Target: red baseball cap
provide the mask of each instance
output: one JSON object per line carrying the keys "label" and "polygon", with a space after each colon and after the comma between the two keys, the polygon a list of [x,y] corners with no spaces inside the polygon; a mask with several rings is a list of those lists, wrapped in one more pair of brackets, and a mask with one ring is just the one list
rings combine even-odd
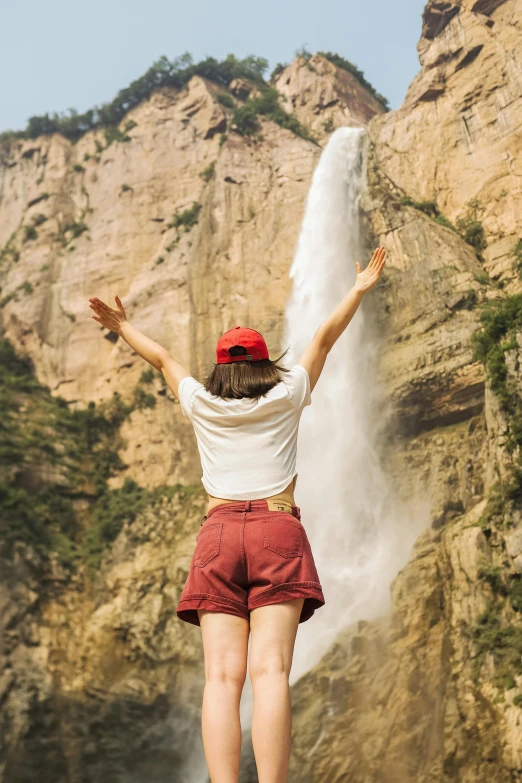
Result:
{"label": "red baseball cap", "polygon": [[[262,335],[255,330],[247,327],[236,326],[236,327],[227,331],[219,338],[216,349],[216,360],[218,364],[229,363],[236,361],[258,361],[264,359],[268,359],[269,355],[266,343]],[[247,349],[247,354],[234,356],[229,354],[229,348],[240,345]]]}

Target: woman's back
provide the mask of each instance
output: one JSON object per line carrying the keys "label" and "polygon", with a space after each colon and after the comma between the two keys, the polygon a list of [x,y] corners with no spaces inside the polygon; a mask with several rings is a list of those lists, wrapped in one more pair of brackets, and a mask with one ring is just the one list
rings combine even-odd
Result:
{"label": "woman's back", "polygon": [[183,414],[191,420],[196,435],[203,473],[202,482],[206,491],[213,497],[243,500],[265,498],[282,492],[292,481],[295,475],[298,427],[302,410],[311,403],[310,381],[307,369],[296,363],[290,370],[281,374],[281,380],[264,395],[257,398],[225,398],[209,394],[204,385],[188,375],[179,382],[178,394]]}

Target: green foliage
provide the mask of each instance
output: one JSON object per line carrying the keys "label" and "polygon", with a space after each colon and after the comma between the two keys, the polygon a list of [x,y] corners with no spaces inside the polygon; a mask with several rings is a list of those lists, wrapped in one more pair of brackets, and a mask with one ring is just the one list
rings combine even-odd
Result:
{"label": "green foliage", "polygon": [[522,276],[522,239],[520,239],[515,245],[512,250],[512,254],[516,261],[515,266],[516,271]]}
{"label": "green foliage", "polygon": [[131,137],[125,133],[120,131],[116,126],[109,126],[104,129],[104,133],[106,144],[106,148],[110,146],[114,142],[127,142],[131,141]]}
{"label": "green foliage", "polygon": [[308,62],[312,56],[312,53],[308,50],[306,49],[306,45],[303,45],[295,51],[296,58],[297,57],[299,57],[305,60],[305,62]]}
{"label": "green foliage", "polygon": [[480,283],[484,285],[490,284],[491,281],[488,273],[484,270],[485,271],[475,272],[473,273],[476,280]]}
{"label": "green foliage", "polygon": [[19,259],[19,253],[14,246],[15,238],[15,233],[12,233],[5,245],[0,251],[0,263],[4,261],[9,261],[17,262]]}
{"label": "green foliage", "polygon": [[315,140],[293,114],[288,114],[278,103],[279,94],[276,89],[267,85],[259,87],[259,92],[255,97],[250,99],[242,106],[237,108],[232,117],[232,128],[242,136],[254,136],[260,133],[261,128],[258,117],[262,116],[276,123],[280,126],[291,131],[301,137],[315,142]]}
{"label": "green foliage", "polygon": [[121,193],[132,191],[133,191],[133,188],[127,184],[123,183],[121,186]]}
{"label": "green foliage", "polygon": [[234,109],[236,104],[232,96],[227,93],[217,93],[217,101],[226,108]]}
{"label": "green foliage", "polygon": [[200,176],[205,180],[203,181],[208,182],[215,177],[215,161],[212,161],[201,173],[200,171]]}
{"label": "green foliage", "polygon": [[164,258],[165,257],[162,256],[158,257],[155,263],[155,265],[158,265],[164,262]]}
{"label": "green foliage", "polygon": [[38,213],[38,214],[34,216],[32,220],[33,226],[37,227],[47,221],[48,218],[43,214],[42,213]]}
{"label": "green foliage", "polygon": [[514,696],[513,701],[513,705],[516,706],[522,706],[522,694],[518,694]]}
{"label": "green foliage", "polygon": [[354,64],[337,54],[330,52],[319,52],[317,53],[329,60],[334,65],[347,71],[353,75],[359,82],[363,86],[376,98],[386,111],[390,111],[389,100],[386,98],[376,91],[372,84],[364,77],[364,72],[357,68]]}
{"label": "green foliage", "polygon": [[23,291],[27,294],[29,294],[33,293],[33,288],[32,284],[28,281],[24,281],[20,286]]}
{"label": "green foliage", "polygon": [[22,228],[24,228],[24,234],[23,241],[25,242],[29,241],[36,240],[37,236],[37,231],[33,225],[26,225]]}
{"label": "green foliage", "polygon": [[522,399],[514,382],[509,380],[505,358],[505,353],[516,348],[516,336],[522,327],[522,294],[516,294],[501,300],[492,300],[485,303],[480,314],[482,329],[471,336],[472,359],[483,363],[492,388],[507,419],[508,427],[506,446],[507,452],[516,455],[511,465],[511,479],[503,483],[502,491],[504,502],[519,502],[522,494]]}
{"label": "green foliage", "polygon": [[80,164],[74,164],[73,169],[74,171],[78,173],[82,173],[85,171],[84,167]]}
{"label": "green foliage", "polygon": [[465,292],[463,296],[454,307],[454,309],[465,309],[470,310],[474,308],[477,304],[478,300],[478,296],[476,290],[470,289]]}
{"label": "green foliage", "polygon": [[180,227],[184,227],[186,233],[190,231],[192,227],[198,223],[199,217],[199,213],[201,209],[201,203],[193,202],[192,207],[174,215],[171,221],[168,225],[168,228],[174,228],[178,229],[178,235]]}
{"label": "green foliage", "polygon": [[270,80],[272,81],[276,79],[284,70],[287,66],[289,64],[277,63],[270,75]]}
{"label": "green foliage", "polygon": [[67,239],[63,236],[62,237],[62,243],[64,246],[70,241],[75,238],[79,237],[82,233],[88,230],[87,225],[81,221],[79,222],[74,221],[74,222],[65,225],[62,230],[62,236],[69,232],[71,236]]}
{"label": "green foliage", "polygon": [[479,201],[475,198],[470,200],[467,204],[467,211],[456,219],[456,228],[466,242],[475,248],[480,259],[481,257],[480,251],[487,247],[484,228],[479,218],[482,211]]}
{"label": "green foliage", "polygon": [[479,568],[478,577],[489,583],[493,591],[498,594],[505,595],[506,593],[506,588],[503,577],[503,570],[500,566],[495,566],[490,563],[485,563]]}
{"label": "green foliage", "polygon": [[325,132],[329,133],[333,131],[334,129],[334,125],[333,120],[331,117],[323,123],[323,127],[325,131]]}
{"label": "green foliage", "polygon": [[222,133],[220,136],[219,143],[219,147],[222,148],[225,143],[227,139],[227,135],[226,133]]}
{"label": "green foliage", "polygon": [[501,606],[497,599],[492,599],[488,604],[487,608],[479,618],[476,625],[472,630],[471,637],[475,647],[475,654],[472,673],[473,680],[477,683],[487,654],[492,654],[495,664],[495,670],[492,680],[493,684],[501,690],[514,687],[516,683],[514,676],[522,673],[522,629],[513,625],[504,626],[501,615]]}
{"label": "green foliage", "polygon": [[[10,341],[0,338],[0,403],[2,410],[0,449],[0,517],[2,521],[0,541],[3,556],[12,557],[16,544],[23,542],[45,558],[54,552],[63,566],[73,570],[78,563],[86,563],[92,576],[96,572],[105,549],[117,536],[124,524],[133,522],[138,513],[164,496],[170,497],[175,493],[190,495],[197,489],[177,486],[146,490],[128,478],[120,489],[110,489],[107,482],[125,467],[117,453],[123,445],[119,433],[120,426],[135,408],[123,402],[118,393],[104,403],[89,402],[85,409],[70,410],[65,399],[54,396],[36,380],[31,359],[17,355]],[[75,498],[88,502],[88,509],[78,518],[75,509]],[[148,382],[153,371],[146,370],[139,381]]]}
{"label": "green foliage", "polygon": [[134,391],[133,396],[133,400],[134,406],[138,409],[151,408],[155,407],[156,403],[156,397],[152,394],[147,392],[138,386]]}
{"label": "green foliage", "polygon": [[417,202],[409,197],[402,197],[399,202],[406,206],[410,206],[422,212],[439,224],[444,226],[456,232],[456,229],[448,218],[441,214],[437,206],[436,202],[428,200]]}
{"label": "green foliage", "polygon": [[31,117],[25,131],[9,132],[6,141],[16,138],[33,138],[58,132],[75,142],[87,131],[95,128],[106,127],[108,132],[107,145],[115,141],[128,141],[130,137],[125,135],[136,124],[129,120],[122,134],[117,128],[128,111],[149,97],[155,88],[169,86],[179,89],[186,85],[192,76],[199,75],[225,87],[235,78],[242,78],[261,83],[269,61],[252,55],[240,60],[230,53],[222,62],[210,57],[195,64],[190,54],[187,53],[170,61],[166,56],[161,57],[147,70],[145,74],[120,91],[112,101],[89,110],[81,115],[72,108],[68,114],[49,114]]}
{"label": "green foliage", "polygon": [[155,373],[152,369],[148,369],[148,370],[143,371],[140,377],[139,382],[140,383],[150,383],[153,381]]}

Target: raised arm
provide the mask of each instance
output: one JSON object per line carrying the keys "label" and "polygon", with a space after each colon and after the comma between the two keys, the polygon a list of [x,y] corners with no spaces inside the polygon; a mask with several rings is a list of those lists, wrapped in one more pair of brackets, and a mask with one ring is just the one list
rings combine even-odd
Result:
{"label": "raised arm", "polygon": [[353,286],[345,297],[326,319],[320,324],[311,341],[301,355],[297,363],[305,367],[309,374],[311,391],[316,385],[325,363],[326,357],[337,340],[347,327],[358,307],[363,297],[378,281],[385,263],[385,247],[380,247],[375,250],[371,259],[365,270],[356,261],[356,280]]}
{"label": "raised arm", "polygon": [[91,317],[100,323],[106,328],[116,332],[127,342],[129,346],[152,366],[163,374],[171,390],[178,398],[178,385],[182,378],[191,374],[169,354],[167,350],[144,334],[127,320],[124,308],[119,297],[115,295],[116,308],[112,308],[94,296],[89,299],[91,309],[97,314]]}

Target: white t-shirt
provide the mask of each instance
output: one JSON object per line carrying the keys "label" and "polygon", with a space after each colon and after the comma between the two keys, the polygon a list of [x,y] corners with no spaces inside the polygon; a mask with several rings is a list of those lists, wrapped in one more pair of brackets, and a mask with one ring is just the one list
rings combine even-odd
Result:
{"label": "white t-shirt", "polygon": [[195,431],[203,474],[201,480],[206,492],[215,497],[236,500],[259,499],[277,494],[285,489],[295,476],[298,426],[303,408],[311,404],[310,382],[307,369],[296,363],[288,372],[280,372],[281,382],[257,399],[247,398],[238,399],[217,397],[209,394],[203,385],[191,376],[184,377],[178,385],[178,395],[183,415],[189,418]]}

